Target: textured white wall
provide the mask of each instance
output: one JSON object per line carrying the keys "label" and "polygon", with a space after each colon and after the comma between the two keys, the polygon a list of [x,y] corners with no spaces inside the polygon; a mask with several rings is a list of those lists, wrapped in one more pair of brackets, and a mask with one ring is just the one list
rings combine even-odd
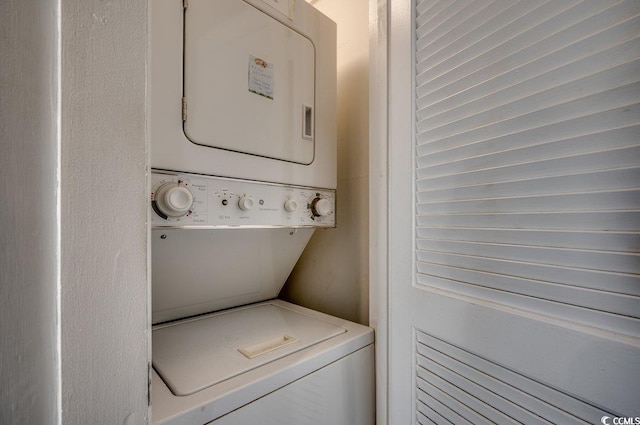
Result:
{"label": "textured white wall", "polygon": [[148,359],[147,207],[145,95],[147,40],[147,0],[133,0],[118,2],[98,0],[62,0],[61,46],[62,50],[61,112],[62,136],[61,161],[61,297],[62,420],[64,424],[140,424],[146,422],[147,408]]}
{"label": "textured white wall", "polygon": [[56,218],[57,104],[56,2],[40,0],[2,0],[0,4],[0,119],[0,220],[3,226],[0,242],[0,424],[40,424],[55,423],[58,403],[57,391],[58,375],[56,310],[57,306],[57,222]]}
{"label": "textured white wall", "polygon": [[295,268],[281,294],[282,298],[323,312],[364,324],[368,323],[369,264],[368,259],[368,143],[368,114],[369,108],[368,63],[368,0],[317,0],[311,4],[337,23],[338,121],[338,148],[337,229],[316,231],[311,241]]}

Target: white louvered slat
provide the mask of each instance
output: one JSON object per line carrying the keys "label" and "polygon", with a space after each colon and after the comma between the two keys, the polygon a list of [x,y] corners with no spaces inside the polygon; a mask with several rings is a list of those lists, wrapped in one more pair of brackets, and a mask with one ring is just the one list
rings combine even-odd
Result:
{"label": "white louvered slat", "polygon": [[[573,175],[566,175],[495,183],[483,188],[486,197],[494,199],[501,197],[534,196],[558,194],[570,194],[585,190],[585,186],[590,189],[590,193],[613,190],[624,190],[635,189],[637,186],[635,182],[640,181],[640,170],[636,168],[625,168],[621,169],[593,171],[585,173],[580,173]],[[473,199],[477,194],[478,188],[477,184],[469,186],[443,188],[431,188],[427,183],[422,186],[426,190],[421,190],[417,198],[418,203],[430,203],[448,200],[456,201]]]}
{"label": "white louvered slat", "polygon": [[[489,256],[479,256],[431,251],[418,251],[419,268],[420,273],[501,290],[511,293],[538,297],[583,307],[587,307],[633,317],[638,317],[638,295],[627,295],[609,290],[609,281],[620,286],[627,284],[628,292],[638,292],[637,286],[633,286],[635,275],[611,272],[590,272],[580,268],[571,268],[548,264],[497,258]],[[571,281],[573,271],[579,271],[573,275],[585,277],[585,281]],[[438,268],[437,265],[448,267],[447,269]],[[640,334],[640,329],[636,329],[636,334]]]}
{"label": "white louvered slat", "polygon": [[640,190],[628,190],[571,194],[557,194],[542,196],[532,196],[485,198],[459,201],[455,200],[448,202],[438,202],[418,204],[418,213],[450,214],[465,213],[498,213],[502,212],[511,213],[542,212],[548,211],[548,205],[553,205],[556,212],[594,210],[598,211],[619,210],[638,210],[640,206]]}
{"label": "white louvered slat", "polygon": [[420,425],[437,425],[437,423],[430,419],[420,411],[418,411],[417,414],[417,420]]}
{"label": "white louvered slat", "polygon": [[621,28],[617,26],[608,30],[608,36],[617,44],[612,47],[610,41],[594,46],[591,41],[601,41],[598,38],[583,40],[574,45],[552,53],[536,61],[529,62],[517,68],[505,72],[500,76],[469,87],[443,99],[427,96],[421,100],[421,108],[418,112],[418,118],[422,119],[445,114],[452,120],[465,115],[465,111],[476,108],[481,111],[496,103],[501,104],[519,99],[529,90],[534,93],[549,89],[549,80],[559,86],[575,79],[579,79],[627,63],[637,57],[638,44],[635,38],[630,39],[628,26],[637,25],[637,19],[632,19]]}
{"label": "white louvered slat", "polygon": [[[539,289],[538,295],[547,299],[562,301],[558,296],[562,291],[562,285],[572,288],[582,288],[624,295],[639,296],[640,291],[638,287],[636,275],[604,271],[597,271],[520,261],[515,261],[431,251],[431,252],[418,251],[418,272],[433,276],[438,276],[449,279],[456,270],[459,274],[472,272],[489,274],[474,276],[479,281],[471,281],[470,284],[478,284],[487,287],[507,286],[509,292],[519,293],[528,286],[522,279],[538,283]],[[432,271],[436,265],[452,268],[440,271],[441,275]],[[459,277],[451,280],[467,282]],[[544,292],[549,290],[551,294],[543,296]],[[571,305],[570,296],[566,303]],[[513,280],[509,286],[509,276]],[[496,281],[492,286],[492,279]]]}
{"label": "white louvered slat", "polygon": [[421,391],[418,394],[418,403],[428,406],[436,412],[443,418],[450,423],[457,425],[472,425],[472,422],[468,421],[444,402],[441,400],[443,399],[442,394],[437,392],[431,393]]}
{"label": "white louvered slat", "polygon": [[415,70],[416,210],[417,284],[459,293],[636,337],[640,337],[640,1],[555,1],[437,2],[417,9]]}
{"label": "white louvered slat", "polygon": [[[485,285],[479,280],[473,283],[444,278],[428,274],[424,263],[419,263],[418,269],[421,273],[417,279],[417,284],[425,287],[439,289],[473,298],[488,299],[498,304],[504,305],[525,311],[534,311],[546,316],[565,317],[570,317],[572,323],[586,323],[593,327],[608,331],[615,335],[627,335],[636,338],[640,337],[639,329],[640,325],[639,319],[618,314],[613,314],[599,310],[576,306],[573,302],[565,303],[561,301],[538,298],[530,294],[520,292],[517,280],[511,282],[511,286],[494,289],[501,281],[499,273],[493,276],[494,280],[491,285]],[[474,273],[478,276],[485,277],[486,272],[465,272]],[[457,272],[462,274],[466,271],[459,268]]]}
{"label": "white louvered slat", "polygon": [[[488,122],[502,121],[537,111],[544,107],[555,107],[561,98],[563,103],[608,91],[613,87],[623,87],[635,83],[639,61],[628,62],[615,67],[593,72],[592,67],[597,68],[600,63],[602,67],[610,65],[606,60],[609,55],[603,54],[596,63],[592,57],[580,64],[582,70],[590,69],[582,78],[577,78],[581,73],[561,69],[558,73],[560,78],[568,79],[567,73],[576,74],[567,83],[550,86],[548,81],[554,81],[558,79],[546,75],[527,82],[521,86],[512,86],[508,89],[484,97],[430,117],[426,115],[430,111],[426,109],[418,111],[418,122],[421,127],[430,128],[430,132],[421,134],[421,140],[427,139],[437,130],[443,135],[453,134],[483,126]],[[639,49],[634,48],[639,44],[637,39],[619,47],[637,57]],[[640,26],[640,18],[632,22],[635,27]],[[522,92],[528,93],[524,98]]]}
{"label": "white louvered slat", "polygon": [[[596,114],[589,115],[527,130],[519,129],[517,139],[510,133],[503,136],[491,139],[491,143],[483,143],[489,140],[480,138],[472,140],[466,140],[454,137],[441,140],[439,143],[425,144],[418,146],[417,153],[419,158],[428,155],[447,155],[448,151],[463,152],[458,158],[471,157],[482,154],[487,155],[491,153],[532,146],[536,146],[571,139],[575,141],[581,138],[593,137],[598,134],[602,135],[609,131],[626,127],[637,126],[639,119],[640,109],[637,104],[612,109],[608,111],[601,111]],[[621,147],[616,139],[609,141],[608,148]],[[438,162],[445,162],[438,157]],[[464,149],[472,149],[466,153]],[[628,143],[621,146],[628,146]]]}
{"label": "white louvered slat", "polygon": [[[419,366],[417,370],[418,384],[418,389],[433,398],[443,400],[453,410],[457,412],[462,417],[474,424],[483,423],[507,423],[510,419],[493,408],[480,402],[476,399],[468,396],[465,392],[432,374],[427,370]],[[422,359],[418,358],[418,366]],[[422,398],[418,395],[418,399]]]}
{"label": "white louvered slat", "polygon": [[421,227],[425,226],[467,228],[492,228],[548,230],[632,232],[636,233],[640,232],[640,217],[637,212],[580,212],[562,213],[546,212],[533,214],[455,214],[425,215],[417,217],[417,224]]}
{"label": "white louvered slat", "polygon": [[[418,250],[434,253],[447,253],[485,258],[492,258],[515,262],[523,262],[568,268],[574,268],[590,271],[613,272],[611,273],[633,275],[640,259],[640,255],[631,253],[616,253],[599,251],[564,248],[554,248],[525,245],[521,240],[519,244],[506,244],[450,241],[422,239],[418,241]],[[426,253],[424,257],[429,259],[429,253]],[[598,289],[608,290],[608,287]],[[423,257],[419,254],[419,258]]]}
{"label": "white louvered slat", "polygon": [[457,14],[441,24],[438,29],[438,34],[433,34],[423,38],[416,42],[416,54],[428,57],[440,50],[453,40],[462,36],[467,32],[480,25],[483,19],[488,19],[487,17],[493,16],[498,12],[508,8],[515,4],[516,0],[498,0],[494,1],[487,0],[483,1],[473,1],[467,6],[458,11]]}
{"label": "white louvered slat", "polygon": [[[465,47],[460,53],[430,68],[428,67],[436,61],[431,58],[424,58],[425,67],[418,61],[417,76],[428,70],[430,79],[416,88],[419,97],[429,95],[434,99],[443,99],[461,90],[491,79],[517,67],[576,42],[593,34],[594,29],[604,28],[626,21],[636,15],[640,6],[631,2],[624,4],[614,1],[583,2],[569,8],[570,2],[550,2],[493,33],[489,36]],[[420,33],[417,38],[423,38]]]}
{"label": "white louvered slat", "polygon": [[[471,373],[472,369],[463,367],[463,365],[455,365],[459,369],[455,371],[443,367],[429,358],[422,355],[418,357],[418,365],[429,372],[429,380],[438,381],[445,381],[467,393],[474,394],[480,401],[513,418],[516,423],[537,423],[550,425],[555,423],[540,417],[532,411],[523,407],[525,400],[519,400],[519,405],[508,399],[520,398],[525,399],[522,394],[514,394],[514,388],[500,388],[500,382],[489,376],[483,375],[481,380],[473,380],[474,376],[466,376],[462,373]],[[509,393],[507,398],[502,397],[505,390]],[[539,409],[542,403],[538,403],[535,407]]]}
{"label": "white louvered slat", "polygon": [[421,15],[425,14],[430,13],[430,8],[439,3],[439,0],[416,0],[416,11],[417,15]]}
{"label": "white louvered slat", "polygon": [[[519,244],[526,239],[528,246],[586,249],[604,251],[640,253],[640,234],[632,233],[601,232],[567,231],[544,231],[508,229],[478,229],[432,228],[418,228],[417,233],[419,240],[427,240],[432,239],[441,240],[498,243],[513,244]],[[640,287],[637,292],[640,293]]]}
{"label": "white louvered slat", "polygon": [[417,16],[416,21],[416,26],[423,28],[429,28],[425,26],[432,22],[436,24],[439,16],[448,8],[452,5],[460,3],[459,1],[451,0],[442,0],[444,1],[429,2],[425,2],[423,7],[424,11]]}
{"label": "white louvered slat", "polygon": [[473,0],[460,0],[452,2],[440,2],[437,7],[441,10],[432,10],[432,12],[427,14],[421,14],[419,19],[415,21],[418,28],[428,28],[424,35],[429,36],[430,32],[437,31],[441,28],[446,30],[446,26],[442,24],[454,17],[458,19],[459,14],[462,10],[466,10],[473,4]]}
{"label": "white louvered slat", "polygon": [[434,424],[438,425],[445,424],[452,424],[440,415],[429,406],[422,402],[418,402],[418,415],[420,419],[420,424]]}
{"label": "white louvered slat", "polygon": [[[470,169],[464,165],[468,161],[460,161],[455,163],[418,169],[419,184],[428,187],[457,187],[475,185],[485,185],[518,180],[530,180],[543,178],[564,176],[624,168],[637,168],[640,157],[640,145],[631,147],[597,151],[579,155],[562,156],[554,158],[545,158],[540,156],[547,155],[542,147],[533,153],[529,151],[519,156],[517,152],[511,152],[507,155],[502,156],[505,162],[501,163],[494,158],[485,158],[482,164],[477,164],[478,169]],[[423,183],[426,178],[430,180]],[[473,158],[469,162],[474,163]]]}
{"label": "white louvered slat", "polygon": [[[511,39],[515,35],[520,34],[521,30],[534,27],[538,24],[554,17],[571,8],[577,1],[557,2],[520,1],[515,5],[494,16],[476,28],[431,56],[417,54],[416,83],[416,93],[419,99],[427,94],[431,94],[439,87],[446,86],[446,84],[439,84],[434,88],[433,84],[425,85],[429,82],[437,82],[437,79],[492,48],[491,43],[500,43],[504,39]],[[423,38],[422,34],[418,33],[417,41]]]}
{"label": "white louvered slat", "polygon": [[422,332],[416,331],[416,360],[418,367],[418,387],[433,399],[449,401],[456,412],[466,419],[476,423],[491,422],[495,423],[558,424],[592,424],[609,413],[582,401],[538,382]]}
{"label": "white louvered slat", "polygon": [[474,397],[467,392],[429,373],[419,365],[420,358],[418,358],[417,378],[418,384],[418,388],[422,391],[428,391],[432,394],[444,393],[444,397],[451,397],[460,403],[458,410],[464,418],[469,418],[473,423],[516,424],[518,423],[508,416]]}
{"label": "white louvered slat", "polygon": [[525,130],[561,123],[568,120],[577,119],[599,113],[600,111],[618,108],[627,108],[636,102],[640,94],[640,84],[634,83],[574,100],[565,101],[558,99],[556,103],[548,108],[516,116],[503,116],[489,117],[483,122],[476,122],[477,127],[470,127],[468,131],[460,131],[454,126],[443,128],[430,129],[424,122],[418,121],[416,125],[418,132],[418,139],[420,143],[432,143],[440,145],[439,141],[443,139],[450,143],[463,140],[470,141],[478,141],[513,134],[514,129]]}

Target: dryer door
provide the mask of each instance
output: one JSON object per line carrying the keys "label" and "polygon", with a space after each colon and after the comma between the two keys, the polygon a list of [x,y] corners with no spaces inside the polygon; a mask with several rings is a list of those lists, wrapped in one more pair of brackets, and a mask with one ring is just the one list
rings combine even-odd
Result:
{"label": "dryer door", "polygon": [[303,164],[310,164],[314,158],[315,62],[315,47],[309,39],[256,8],[240,0],[190,0],[185,11],[184,40],[184,93],[185,99],[184,134],[195,144]]}

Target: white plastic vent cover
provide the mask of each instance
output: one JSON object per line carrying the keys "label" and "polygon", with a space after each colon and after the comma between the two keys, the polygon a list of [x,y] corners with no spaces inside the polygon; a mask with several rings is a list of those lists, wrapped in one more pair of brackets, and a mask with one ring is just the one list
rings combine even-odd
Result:
{"label": "white plastic vent cover", "polygon": [[184,133],[195,144],[309,165],[314,160],[315,48],[309,39],[266,14],[241,0],[190,0],[185,11],[184,46]]}

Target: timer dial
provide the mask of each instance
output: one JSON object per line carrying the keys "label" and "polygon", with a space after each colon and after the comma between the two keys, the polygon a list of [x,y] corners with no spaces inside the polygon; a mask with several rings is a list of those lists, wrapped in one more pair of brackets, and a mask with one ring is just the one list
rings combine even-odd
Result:
{"label": "timer dial", "polygon": [[168,182],[163,184],[156,190],[154,199],[155,205],[159,211],[167,217],[177,218],[186,215],[191,209],[193,202],[193,194],[187,187],[179,185],[177,182]]}
{"label": "timer dial", "polygon": [[321,217],[326,216],[332,212],[332,206],[330,201],[324,198],[317,197],[312,201],[311,206],[312,214],[316,217]]}

